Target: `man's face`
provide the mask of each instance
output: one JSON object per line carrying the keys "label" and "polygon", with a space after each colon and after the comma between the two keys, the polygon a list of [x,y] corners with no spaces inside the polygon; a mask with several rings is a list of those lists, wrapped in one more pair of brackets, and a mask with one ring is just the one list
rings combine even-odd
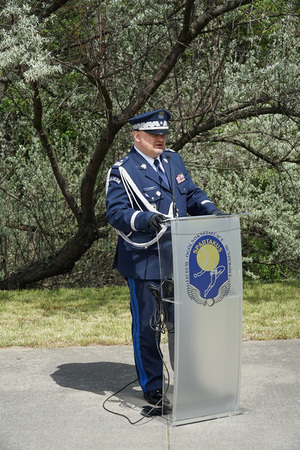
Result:
{"label": "man's face", "polygon": [[153,135],[148,133],[144,131],[134,131],[133,133],[134,137],[134,141],[136,148],[147,156],[151,157],[154,159],[161,155],[165,147],[166,141],[166,135]]}

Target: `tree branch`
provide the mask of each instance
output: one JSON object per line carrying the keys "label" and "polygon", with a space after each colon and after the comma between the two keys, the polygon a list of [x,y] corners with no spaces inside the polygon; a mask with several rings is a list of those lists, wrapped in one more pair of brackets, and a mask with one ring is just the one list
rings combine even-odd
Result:
{"label": "tree branch", "polygon": [[189,32],[190,25],[193,17],[194,11],[194,6],[195,0],[187,0],[185,4],[184,16],[183,20],[182,29],[182,33],[184,34]]}
{"label": "tree branch", "polygon": [[[193,128],[187,131],[173,146],[173,150],[178,151],[187,143],[189,142],[198,135],[219,127],[225,124],[231,123],[243,119],[265,115],[276,114],[289,115],[295,112],[284,109],[281,105],[266,107],[261,107],[245,110],[245,105],[243,104],[222,113],[218,115],[214,115],[205,122],[200,125]],[[260,103],[256,99],[256,104]],[[262,103],[266,100],[261,100]]]}
{"label": "tree branch", "polygon": [[205,26],[211,21],[221,15],[236,9],[242,6],[253,3],[253,0],[231,0],[217,7],[212,7],[212,5],[207,9],[205,13],[200,16],[197,20],[192,23],[189,32],[191,40],[198,36]]}
{"label": "tree branch", "polygon": [[100,92],[104,100],[106,106],[106,110],[108,114],[110,122],[112,119],[112,113],[113,105],[108,91],[106,87],[99,77],[98,77],[94,74],[88,69],[86,75],[88,79]]}
{"label": "tree branch", "polygon": [[70,0],[54,0],[49,6],[45,8],[41,15],[42,18],[46,18],[48,17],[66,4]]}
{"label": "tree branch", "polygon": [[274,167],[278,167],[277,166],[281,161],[277,160],[273,160],[266,155],[256,150],[251,146],[237,139],[221,137],[215,137],[210,139],[210,141],[215,142],[219,142],[230,143],[243,148],[245,149],[250,153],[263,160],[268,163]]}
{"label": "tree branch", "polygon": [[179,57],[183,54],[190,44],[212,20],[219,16],[235,9],[241,6],[252,3],[252,0],[232,0],[219,7],[216,8],[208,14],[207,11],[203,14],[195,21],[187,27],[187,25],[192,17],[194,2],[193,0],[188,0],[186,4],[181,32],[177,42],[160,67],[150,82],[142,88],[134,100],[124,110],[119,119],[125,122],[130,117],[138,112],[139,110],[166,79],[174,67]]}
{"label": "tree branch", "polygon": [[[232,0],[221,6],[214,9],[209,16],[206,12],[195,22],[190,24],[194,8],[194,0],[187,0],[181,32],[177,42],[149,83],[142,88],[136,93],[135,98],[118,116],[113,117],[110,110],[111,106],[107,96],[106,97],[107,106],[109,106],[109,118],[108,125],[100,141],[96,147],[86,171],[81,190],[81,202],[84,219],[89,221],[94,213],[93,200],[93,192],[99,168],[104,159],[117,132],[122,128],[129,118],[136,114],[146,102],[157,90],[166,79],[174,67],[181,54],[183,54],[193,39],[195,39],[209,22],[220,15],[233,10],[243,5],[252,3],[252,0]],[[104,95],[108,95],[104,90]]]}
{"label": "tree branch", "polygon": [[48,241],[47,233],[42,224],[38,216],[32,210],[31,206],[26,203],[14,194],[10,192],[5,189],[0,185],[0,190],[6,194],[7,196],[12,198],[18,202],[19,203],[23,205],[25,209],[29,210],[36,221],[37,224],[39,229],[47,241]]}
{"label": "tree branch", "polygon": [[107,127],[96,147],[88,165],[85,174],[81,187],[81,201],[82,223],[89,223],[94,220],[94,188],[100,165],[103,161],[116,135],[123,125],[112,120],[113,121],[109,122]]}
{"label": "tree branch", "polygon": [[36,130],[44,148],[50,161],[53,172],[61,191],[74,215],[79,222],[80,216],[79,209],[77,203],[68,189],[66,182],[60,170],[56,156],[55,152],[51,143],[48,135],[42,123],[43,112],[43,108],[41,98],[39,92],[38,86],[36,82],[32,83],[33,93],[33,97],[34,115],[33,124]]}

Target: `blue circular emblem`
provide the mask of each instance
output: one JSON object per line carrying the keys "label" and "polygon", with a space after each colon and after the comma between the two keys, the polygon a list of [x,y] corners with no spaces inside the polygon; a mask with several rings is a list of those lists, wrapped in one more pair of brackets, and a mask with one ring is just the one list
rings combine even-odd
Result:
{"label": "blue circular emblem", "polygon": [[196,239],[190,250],[188,265],[188,284],[187,288],[189,297],[198,303],[204,305],[212,306],[216,303],[221,301],[230,291],[230,276],[228,268],[228,252],[219,238],[212,234],[205,234]]}

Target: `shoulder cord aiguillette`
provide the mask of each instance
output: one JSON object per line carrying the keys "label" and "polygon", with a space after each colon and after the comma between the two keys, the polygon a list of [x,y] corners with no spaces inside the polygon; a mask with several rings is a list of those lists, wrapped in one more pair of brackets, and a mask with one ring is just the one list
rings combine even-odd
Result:
{"label": "shoulder cord aiguillette", "polygon": [[[119,167],[120,176],[131,205],[133,209],[133,201],[138,205],[143,204],[143,205],[147,211],[155,213],[161,213],[156,209],[154,208],[142,194],[128,173],[123,167]],[[132,241],[129,237],[131,233],[127,235],[121,231],[116,229],[117,232],[125,241],[138,248],[146,248],[158,242],[167,229],[166,225],[162,224],[162,228],[153,239],[147,242],[143,243],[136,243]],[[164,214],[166,218],[172,218],[173,204],[171,201],[168,215]],[[110,170],[108,173],[107,180],[109,180],[110,174]],[[140,211],[143,211],[142,207],[139,206]],[[107,183],[107,189],[108,187],[108,181]]]}

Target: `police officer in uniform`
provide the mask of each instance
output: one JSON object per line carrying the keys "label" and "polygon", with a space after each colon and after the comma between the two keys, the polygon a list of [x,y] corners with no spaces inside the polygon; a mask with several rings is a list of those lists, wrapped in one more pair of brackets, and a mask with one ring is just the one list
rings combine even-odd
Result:
{"label": "police officer in uniform", "polygon": [[130,292],[130,305],[132,317],[132,333],[135,363],[139,381],[146,400],[151,404],[160,404],[162,397],[162,378],[163,364],[157,346],[155,331],[149,326],[149,320],[156,307],[156,301],[147,286],[151,283],[157,286],[160,282],[160,275],[157,245],[157,238],[162,230],[162,224],[167,217],[194,215],[223,215],[224,213],[218,209],[201,189],[194,184],[179,154],[165,147],[167,134],[169,133],[168,122],[170,115],[168,111],[162,109],[143,113],[128,120],[133,127],[134,144],[128,154],[112,166],[107,177],[106,205],[108,221],[117,231],[119,235],[113,267],[117,269],[126,278]]}

